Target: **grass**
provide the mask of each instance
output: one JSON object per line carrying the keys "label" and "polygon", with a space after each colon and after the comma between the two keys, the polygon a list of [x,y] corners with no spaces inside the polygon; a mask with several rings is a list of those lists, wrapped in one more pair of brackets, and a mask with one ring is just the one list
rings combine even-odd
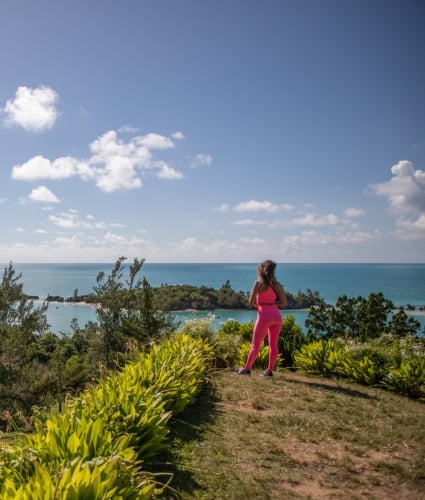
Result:
{"label": "grass", "polygon": [[172,426],[170,447],[166,456],[161,456],[155,468],[162,471],[167,470],[174,474],[168,497],[180,497],[184,499],[308,499],[324,498],[365,499],[425,499],[425,404],[380,390],[334,380],[309,377],[298,373],[277,372],[272,380],[260,377],[260,372],[254,372],[251,377],[234,375],[227,371],[213,373],[209,386],[198,399],[197,404],[188,408]]}

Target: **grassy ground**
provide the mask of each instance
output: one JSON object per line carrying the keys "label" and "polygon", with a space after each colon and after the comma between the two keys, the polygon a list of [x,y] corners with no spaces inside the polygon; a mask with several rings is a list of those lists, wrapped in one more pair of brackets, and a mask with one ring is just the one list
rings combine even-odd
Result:
{"label": "grassy ground", "polygon": [[213,374],[210,388],[202,394],[196,405],[188,409],[173,426],[172,435],[173,444],[167,457],[162,457],[157,470],[169,469],[174,475],[171,485],[183,499],[309,499],[425,499],[425,404],[379,390],[333,380],[309,377],[296,373],[284,372],[276,373],[273,379],[263,378],[258,371],[249,376],[236,376],[227,370]]}

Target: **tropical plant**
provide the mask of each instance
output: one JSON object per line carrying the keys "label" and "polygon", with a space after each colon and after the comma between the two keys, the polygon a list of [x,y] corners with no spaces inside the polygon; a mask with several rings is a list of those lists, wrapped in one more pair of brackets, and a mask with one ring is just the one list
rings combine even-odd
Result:
{"label": "tropical plant", "polygon": [[383,384],[387,389],[414,399],[421,399],[425,400],[425,357],[413,357],[413,358],[402,361],[398,367],[391,368],[384,380]]}

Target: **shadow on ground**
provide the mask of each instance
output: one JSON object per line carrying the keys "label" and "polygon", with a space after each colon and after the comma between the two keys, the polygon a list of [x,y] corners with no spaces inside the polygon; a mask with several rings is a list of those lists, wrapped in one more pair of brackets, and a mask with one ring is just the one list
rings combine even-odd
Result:
{"label": "shadow on ground", "polygon": [[169,437],[169,445],[164,452],[156,457],[150,464],[146,464],[144,469],[155,474],[160,474],[158,478],[160,482],[166,481],[168,476],[172,477],[168,489],[159,497],[163,499],[172,498],[179,498],[182,492],[190,492],[201,488],[200,484],[195,481],[192,472],[175,467],[176,462],[181,462],[181,457],[177,461],[174,455],[176,450],[180,449],[185,443],[201,440],[205,428],[215,420],[217,413],[216,404],[218,400],[215,389],[210,383],[206,383],[193,404],[189,406],[181,413],[174,418],[169,423],[170,432]]}

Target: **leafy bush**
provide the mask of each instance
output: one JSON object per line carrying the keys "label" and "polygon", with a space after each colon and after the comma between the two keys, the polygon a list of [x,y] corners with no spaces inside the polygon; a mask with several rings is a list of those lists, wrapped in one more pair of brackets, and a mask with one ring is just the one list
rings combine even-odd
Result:
{"label": "leafy bush", "polygon": [[295,317],[292,313],[284,317],[283,323],[279,339],[279,348],[280,358],[282,361],[282,365],[286,367],[294,367],[294,353],[310,340],[304,335],[301,327],[295,323]]}
{"label": "leafy bush", "polygon": [[140,354],[138,361],[126,365],[122,372],[107,375],[99,384],[68,404],[62,415],[38,416],[35,433],[28,435],[21,435],[13,446],[4,446],[0,451],[0,498],[5,500],[20,499],[41,499],[45,500],[95,498],[150,498],[163,488],[154,475],[141,470],[140,466],[163,449],[168,432],[167,422],[171,415],[181,412],[187,405],[193,402],[203,382],[211,354],[211,348],[200,339],[180,334],[155,346],[147,353]]}
{"label": "leafy bush", "polygon": [[376,384],[381,378],[375,363],[367,356],[357,359],[353,357],[347,356],[346,359],[342,360],[341,364],[337,369],[338,373],[358,383],[371,386]]}
{"label": "leafy bush", "polygon": [[408,360],[402,361],[399,367],[392,368],[383,382],[383,384],[387,389],[414,399],[420,399],[425,400],[425,357],[415,357]]}
{"label": "leafy bush", "polygon": [[337,341],[333,340],[326,341],[324,340],[319,340],[302,346],[301,349],[294,354],[295,366],[300,369],[309,372],[321,374],[326,376],[330,376],[338,373],[338,370],[346,356],[347,351],[345,347],[340,345]]}
{"label": "leafy bush", "polygon": [[[269,351],[269,346],[262,344],[259,354],[256,360],[255,359],[254,367],[262,368],[263,369],[267,368],[268,363]],[[251,344],[245,341],[239,348],[238,352],[237,365],[244,366],[250,350]],[[279,357],[276,366],[279,366]]]}

